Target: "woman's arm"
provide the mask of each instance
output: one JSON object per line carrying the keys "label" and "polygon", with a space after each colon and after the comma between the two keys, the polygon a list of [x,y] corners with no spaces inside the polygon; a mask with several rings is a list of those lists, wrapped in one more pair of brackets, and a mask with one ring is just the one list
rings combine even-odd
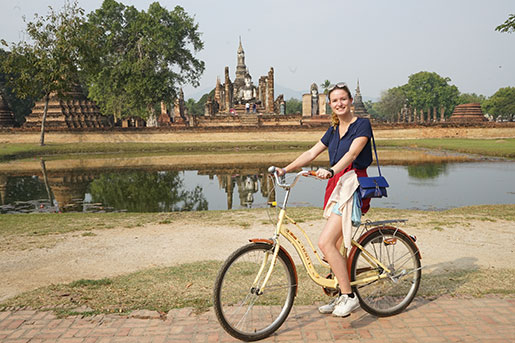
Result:
{"label": "woman's arm", "polygon": [[[361,152],[366,145],[368,141],[369,137],[361,136],[363,137],[358,137],[353,140],[350,147],[348,152],[331,168],[335,174],[343,170],[354,161]],[[333,176],[328,170],[321,168],[317,170],[317,177],[323,179],[327,179]]]}
{"label": "woman's arm", "polygon": [[312,161],[321,153],[328,148],[324,144],[319,141],[311,148],[303,153],[298,157],[291,163],[284,168],[280,169],[278,172],[279,175],[283,175],[287,172],[298,169],[306,165]]}

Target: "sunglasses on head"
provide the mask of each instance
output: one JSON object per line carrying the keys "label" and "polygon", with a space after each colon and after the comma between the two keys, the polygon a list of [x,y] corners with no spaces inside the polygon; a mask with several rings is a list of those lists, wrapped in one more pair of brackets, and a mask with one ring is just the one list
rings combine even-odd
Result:
{"label": "sunglasses on head", "polygon": [[335,89],[344,89],[348,88],[347,84],[344,82],[340,82],[329,86],[328,91],[328,93],[333,91]]}

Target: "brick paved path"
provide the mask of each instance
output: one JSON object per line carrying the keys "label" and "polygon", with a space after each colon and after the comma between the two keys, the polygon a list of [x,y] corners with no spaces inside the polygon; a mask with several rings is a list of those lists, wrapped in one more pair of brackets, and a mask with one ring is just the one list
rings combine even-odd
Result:
{"label": "brick paved path", "polygon": [[[486,298],[474,299],[441,297],[435,300],[417,299],[404,313],[388,318],[376,318],[360,310],[345,318],[335,318],[329,315],[320,315],[314,306],[296,306],[283,326],[265,342],[469,342],[515,342],[515,299]],[[71,343],[151,342],[230,342],[235,340],[224,332],[219,325],[212,310],[199,315],[193,314],[189,309],[171,310],[166,317],[160,318],[156,312],[146,311],[137,311],[130,316],[104,315],[89,317],[74,316],[58,320],[51,312],[42,312],[25,310],[0,312],[0,342],[48,342]]]}

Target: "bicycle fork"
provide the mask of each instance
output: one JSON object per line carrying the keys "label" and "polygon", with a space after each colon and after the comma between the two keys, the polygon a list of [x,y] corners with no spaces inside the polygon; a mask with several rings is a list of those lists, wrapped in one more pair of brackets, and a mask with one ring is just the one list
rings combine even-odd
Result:
{"label": "bicycle fork", "polygon": [[277,238],[278,238],[281,227],[285,216],[285,212],[284,208],[280,211],[275,234],[272,240],[274,249],[271,257],[270,264],[263,280],[262,277],[267,265],[270,258],[271,252],[266,252],[259,270],[254,281],[251,289],[251,293],[258,295],[262,295],[268,281],[272,273],[274,267],[277,260],[278,255],[281,248]]}

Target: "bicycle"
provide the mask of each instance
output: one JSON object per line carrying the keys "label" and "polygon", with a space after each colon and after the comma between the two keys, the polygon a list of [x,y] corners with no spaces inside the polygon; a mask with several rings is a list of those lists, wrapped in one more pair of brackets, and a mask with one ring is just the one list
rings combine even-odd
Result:
{"label": "bicycle", "polygon": [[[286,319],[292,307],[297,291],[298,283],[296,267],[291,256],[280,242],[281,235],[293,245],[310,278],[317,284],[321,286],[327,295],[335,295],[339,292],[337,281],[330,272],[326,277],[321,276],[317,271],[306,248],[298,237],[284,225],[285,220],[300,230],[320,264],[330,270],[329,264],[320,257],[306,233],[297,222],[285,213],[290,192],[301,176],[314,176],[314,171],[302,171],[297,173],[293,181],[288,185],[284,179],[280,180],[274,167],[270,167],[269,171],[278,186],[285,190],[283,205],[280,209],[273,238],[268,239],[256,238],[232,253],[223,264],[216,278],[213,297],[215,313],[222,327],[233,337],[246,341],[253,341],[266,338],[278,329]],[[415,296],[419,287],[421,276],[420,252],[415,242],[416,238],[389,224],[408,221],[404,219],[365,222],[353,235],[351,248],[348,254],[348,268],[352,289],[358,297],[361,307],[370,314],[377,316],[390,316],[400,313],[409,305]],[[341,253],[347,253],[346,249],[342,247]]]}

